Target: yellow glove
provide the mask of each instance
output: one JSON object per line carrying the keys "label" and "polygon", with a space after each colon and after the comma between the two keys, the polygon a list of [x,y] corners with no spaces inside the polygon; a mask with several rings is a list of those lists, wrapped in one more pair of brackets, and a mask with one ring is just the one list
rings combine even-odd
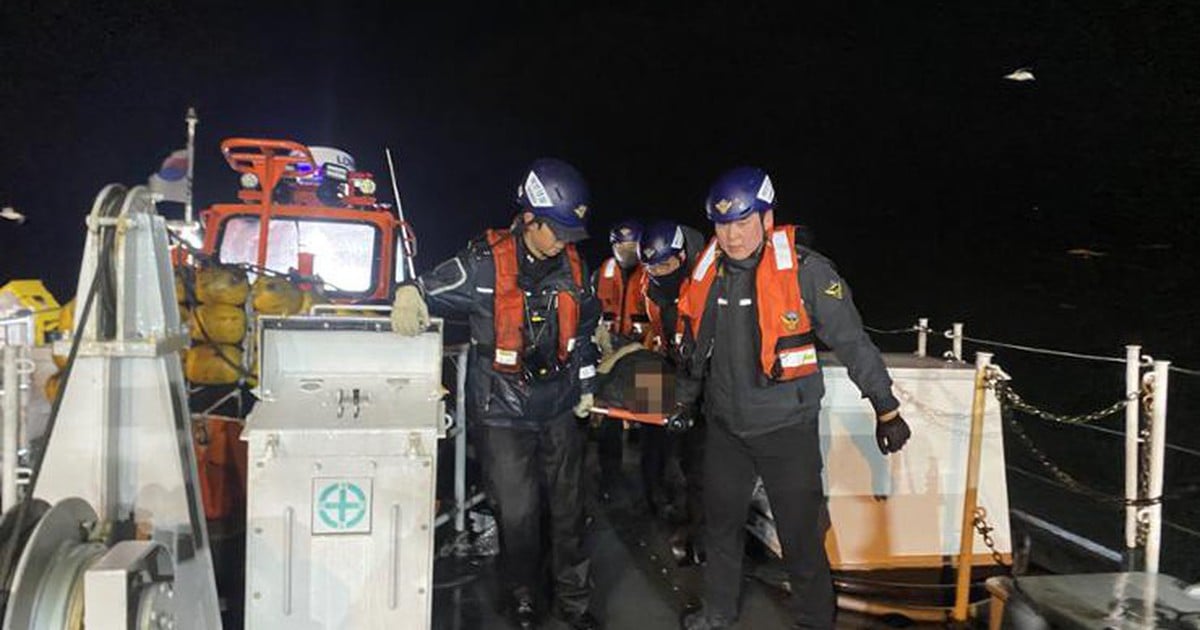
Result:
{"label": "yellow glove", "polygon": [[611,335],[607,325],[604,321],[600,321],[593,336],[593,340],[596,344],[600,351],[602,359],[612,354],[614,350]]}
{"label": "yellow glove", "polygon": [[394,332],[406,336],[414,336],[425,330],[430,325],[430,318],[428,308],[416,286],[406,285],[397,288],[391,314],[391,320]]}
{"label": "yellow glove", "polygon": [[590,393],[582,394],[577,404],[574,408],[574,414],[579,418],[585,418],[590,414],[591,410],[595,405],[594,395]]}
{"label": "yellow glove", "polygon": [[620,349],[607,355],[598,366],[596,371],[600,374],[608,374],[620,360],[632,353],[645,349],[643,345],[639,343],[631,343],[624,346]]}

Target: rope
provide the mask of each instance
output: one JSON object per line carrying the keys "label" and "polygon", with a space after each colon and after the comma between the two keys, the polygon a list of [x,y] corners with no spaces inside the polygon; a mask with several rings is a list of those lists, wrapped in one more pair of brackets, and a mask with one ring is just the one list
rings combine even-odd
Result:
{"label": "rope", "polygon": [[1171,365],[1169,368],[1170,371],[1186,375],[1193,376],[1200,376],[1200,370]]}
{"label": "rope", "polygon": [[[1005,348],[1033,353],[1085,360],[1124,364],[1127,360],[1123,357],[1113,357],[1030,346],[980,338],[963,335],[962,340],[984,345]],[[924,332],[939,334],[931,328],[922,328],[916,325],[903,328],[882,329],[863,324],[863,329],[874,334],[891,335],[908,334]],[[1200,369],[1196,369],[1172,365],[1170,371],[1185,375],[1200,377]],[[953,330],[946,330],[941,333],[946,339],[954,339]]]}
{"label": "rope", "polygon": [[[1075,489],[1054,479],[1033,472],[1012,464],[1004,466],[1007,470],[1064,490],[1081,494],[1098,501],[1101,505],[1108,508],[1122,505],[1126,502],[1113,497],[1106,500],[1102,497],[1092,496],[1086,493],[1082,493]],[[1196,530],[1164,518],[1162,522],[1163,526],[1173,529],[1183,534],[1200,538],[1200,530]],[[1176,497],[1168,496],[1164,499],[1171,499]]]}
{"label": "rope", "polygon": [[[1101,426],[1090,424],[1075,424],[1074,426],[1081,428],[1124,438],[1126,433],[1121,430],[1117,430]],[[1200,458],[1200,450],[1182,446],[1166,443],[1165,445],[1166,449]]]}
{"label": "rope", "polygon": [[[921,331],[917,326],[912,326],[904,328],[890,329],[881,329],[870,326],[864,324],[863,328],[870,332],[878,334],[907,334]],[[934,332],[930,329],[926,329],[927,332]]]}
{"label": "rope", "polygon": [[[966,336],[964,334],[963,340],[979,344],[1006,348],[1028,352],[1062,357],[1122,364],[1126,364],[1126,358],[1121,358],[1095,355],[1014,344]],[[948,339],[953,336],[949,330],[944,333]]]}

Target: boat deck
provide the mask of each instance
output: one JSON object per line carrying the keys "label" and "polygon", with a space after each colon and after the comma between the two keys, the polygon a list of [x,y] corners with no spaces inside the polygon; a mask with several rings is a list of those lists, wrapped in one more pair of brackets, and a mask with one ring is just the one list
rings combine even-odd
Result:
{"label": "boat deck", "polygon": [[[591,554],[595,586],[593,606],[605,629],[677,630],[682,613],[699,602],[703,570],[697,566],[677,567],[671,558],[668,543],[670,525],[648,514],[638,499],[640,492],[636,470],[636,453],[626,452],[625,486],[615,490],[609,502],[598,501],[596,492],[588,492],[589,525],[585,541]],[[436,630],[506,629],[515,627],[506,619],[501,608],[494,563],[490,558],[463,560],[448,558],[435,562],[435,595],[432,627]],[[778,561],[764,555],[747,554],[741,616],[735,628],[760,630],[791,627],[786,608],[787,592],[773,585],[783,573]],[[838,616],[837,628],[938,627],[918,625],[899,618],[881,618],[843,611]],[[541,627],[552,630],[568,627],[549,615]]]}

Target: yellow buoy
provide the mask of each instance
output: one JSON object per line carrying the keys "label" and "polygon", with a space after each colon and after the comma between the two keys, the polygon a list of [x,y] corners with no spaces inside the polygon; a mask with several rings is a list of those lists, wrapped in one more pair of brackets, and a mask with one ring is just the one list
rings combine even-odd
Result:
{"label": "yellow buoy", "polygon": [[59,331],[65,335],[73,330],[73,323],[75,303],[74,297],[67,304],[63,306],[59,314],[58,327]]}
{"label": "yellow buoy", "polygon": [[43,392],[47,401],[53,403],[58,396],[62,372],[60,371],[47,378],[43,388]]}
{"label": "yellow buoy", "polygon": [[190,300],[187,289],[188,276],[189,272],[187,268],[176,268],[174,272],[174,284],[176,299],[177,303],[184,304]]}
{"label": "yellow buoy", "polygon": [[233,344],[240,343],[244,336],[246,329],[246,317],[242,307],[223,304],[202,304],[193,309],[188,320],[192,340],[214,343]]}
{"label": "yellow buoy", "polygon": [[196,294],[199,301],[206,304],[215,304],[240,305],[244,303],[249,292],[249,285],[244,271],[238,268],[223,266],[214,266],[201,269],[196,273]]}
{"label": "yellow buoy", "polygon": [[242,359],[242,350],[237,346],[226,344],[211,345],[205,344],[194,346],[188,350],[185,368],[185,374],[189,382],[199,385],[223,385],[236,383],[239,378]]}
{"label": "yellow buoy", "polygon": [[300,312],[303,301],[302,291],[284,278],[261,276],[254,282],[252,290],[252,304],[257,313],[269,315],[292,315]]}
{"label": "yellow buoy", "polygon": [[[61,338],[65,338],[71,335],[73,327],[73,319],[75,303],[74,298],[64,305],[59,312],[58,325],[58,330]],[[54,353],[59,344],[55,344],[52,348],[52,359],[55,365],[61,370],[66,364],[68,357],[65,355]]]}

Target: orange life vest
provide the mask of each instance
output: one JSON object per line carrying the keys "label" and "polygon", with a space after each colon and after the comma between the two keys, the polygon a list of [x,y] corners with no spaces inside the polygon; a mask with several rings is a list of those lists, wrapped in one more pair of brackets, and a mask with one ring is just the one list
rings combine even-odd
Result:
{"label": "orange life vest", "polygon": [[[777,226],[766,238],[755,276],[757,318],[760,338],[760,365],[763,375],[774,381],[787,381],[810,375],[818,371],[817,356],[811,326],[799,288],[799,262],[795,249],[793,226]],[[679,317],[681,331],[695,343],[699,341],[701,326],[710,292],[719,270],[717,241],[715,237],[707,246],[681,290]]]}
{"label": "orange life vest", "polygon": [[[515,373],[521,371],[521,358],[524,352],[525,314],[525,293],[518,284],[518,250],[513,232],[506,230],[489,230],[486,238],[491,249],[495,270],[494,307],[495,354],[493,362],[494,370],[501,372]],[[557,295],[558,345],[558,360],[564,363],[573,349],[579,320],[579,302],[574,291],[560,290]],[[583,287],[583,274],[582,263],[574,245],[568,244],[564,250],[571,270],[573,280],[577,288]]]}
{"label": "orange life vest", "polygon": [[193,441],[199,476],[200,493],[206,518],[210,521],[242,516],[244,512],[248,459],[246,442],[241,441],[242,423],[238,419],[212,415],[201,415],[193,418]]}
{"label": "orange life vest", "polygon": [[602,306],[602,317],[611,332],[630,338],[640,338],[648,320],[641,289],[647,272],[640,263],[629,275],[628,282],[624,279],[621,268],[615,258],[609,258],[600,267],[596,290]]}

